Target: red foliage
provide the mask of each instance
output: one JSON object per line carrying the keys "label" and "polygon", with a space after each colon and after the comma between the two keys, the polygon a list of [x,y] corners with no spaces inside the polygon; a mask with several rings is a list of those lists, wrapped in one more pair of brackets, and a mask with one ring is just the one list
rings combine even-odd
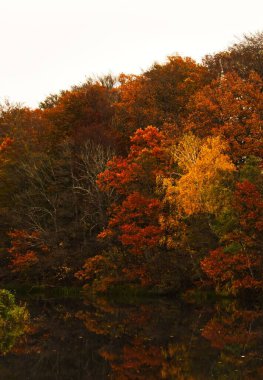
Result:
{"label": "red foliage", "polygon": [[125,140],[139,128],[152,124],[165,129],[165,123],[176,123],[179,115],[184,113],[190,96],[205,83],[209,80],[208,73],[204,66],[198,64],[189,58],[183,58],[179,56],[170,56],[165,64],[159,64],[155,63],[148,71],[139,76],[122,74],[119,78],[121,85],[118,89],[118,101],[114,104],[115,114],[115,119],[118,129],[123,135]]}
{"label": "red foliage", "polygon": [[130,152],[127,158],[116,157],[107,163],[107,169],[98,176],[98,185],[102,191],[114,190],[121,195],[127,195],[134,191],[138,191],[138,190],[152,194],[153,190],[152,187],[155,186],[156,175],[160,174],[164,168],[166,160],[166,151],[163,145],[164,137],[163,133],[153,126],[149,126],[144,130],[140,129],[139,128],[131,139],[131,147]]}
{"label": "red foliage", "polygon": [[160,207],[160,203],[157,199],[145,197],[137,191],[127,196],[120,206],[115,206],[114,213],[109,222],[108,229],[99,234],[100,238],[110,237],[117,235],[118,239],[122,244],[124,246],[128,247],[131,253],[138,254],[143,253],[145,249],[152,248],[157,246],[160,238],[161,230],[158,224],[158,218]]}
{"label": "red foliage", "polygon": [[263,204],[261,195],[255,185],[246,180],[241,183],[237,182],[233,207],[237,215],[237,224],[235,229],[224,236],[223,240],[225,244],[225,248],[221,247],[215,250],[210,252],[209,256],[201,261],[201,266],[204,271],[213,281],[219,290],[220,288],[232,293],[236,293],[239,289],[256,288],[263,288],[262,274],[263,268],[263,260],[261,251],[263,222],[262,221]]}
{"label": "red foliage", "polygon": [[23,271],[27,269],[37,263],[39,259],[38,255],[48,252],[48,248],[43,242],[38,232],[31,232],[24,230],[14,230],[8,234],[11,239],[11,246],[8,250],[11,256],[11,261],[10,266],[13,272],[18,272]]}
{"label": "red foliage", "polygon": [[129,249],[131,253],[138,254],[143,253],[146,248],[152,248],[158,246],[161,232],[158,221],[160,206],[160,201],[154,195],[156,176],[161,173],[165,165],[165,149],[162,143],[164,136],[154,126],[149,126],[145,130],[139,129],[131,139],[131,147],[130,152],[127,158],[116,158],[108,163],[108,168],[98,176],[98,184],[101,189],[105,191],[113,190],[121,196],[120,200],[111,207],[111,216],[106,230],[99,234],[99,238],[111,237],[115,236],[120,243]]}
{"label": "red foliage", "polygon": [[224,252],[222,247],[210,252],[209,256],[201,261],[201,266],[203,270],[213,281],[218,288],[235,294],[239,289],[258,288],[263,288],[263,280],[258,280],[254,277],[253,270],[257,269],[261,263],[261,259],[246,252],[239,251],[234,253]]}
{"label": "red foliage", "polygon": [[237,183],[236,187],[235,196],[235,208],[241,217],[240,216],[239,222],[241,227],[246,233],[250,233],[250,239],[255,239],[263,230],[263,202],[262,197],[256,186],[247,180],[246,180],[241,183]]}
{"label": "red foliage", "polygon": [[6,150],[13,142],[13,140],[9,137],[4,138],[3,140],[0,144],[0,152],[2,152]]}

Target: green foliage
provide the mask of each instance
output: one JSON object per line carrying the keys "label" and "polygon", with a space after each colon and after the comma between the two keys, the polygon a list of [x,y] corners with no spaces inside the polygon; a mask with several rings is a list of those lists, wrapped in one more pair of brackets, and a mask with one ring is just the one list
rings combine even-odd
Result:
{"label": "green foliage", "polygon": [[242,250],[242,245],[238,242],[234,242],[230,244],[225,247],[224,248],[224,253],[234,253],[238,252]]}
{"label": "green foliage", "polygon": [[212,225],[212,229],[217,236],[222,237],[233,230],[236,227],[237,223],[237,219],[234,213],[234,209],[227,209],[222,212],[221,212],[214,221]]}
{"label": "green foliage", "polygon": [[20,306],[16,305],[15,301],[15,297],[9,291],[5,290],[0,290],[0,353],[5,354],[12,349],[17,339],[25,332],[26,326],[29,320],[29,314],[25,306]]}
{"label": "green foliage", "polygon": [[247,180],[252,183],[256,184],[262,182],[262,178],[260,166],[262,161],[263,160],[259,157],[253,156],[249,156],[246,160],[245,164],[240,168],[239,175],[239,179],[241,183],[243,180]]}

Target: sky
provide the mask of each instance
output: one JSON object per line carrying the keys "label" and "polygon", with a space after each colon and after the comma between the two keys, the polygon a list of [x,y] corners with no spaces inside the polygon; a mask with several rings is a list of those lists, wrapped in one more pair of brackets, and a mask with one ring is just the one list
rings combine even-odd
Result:
{"label": "sky", "polygon": [[263,30],[263,0],[103,0],[0,0],[0,24],[1,46],[0,73],[0,102],[7,98],[11,102],[19,102],[34,109],[48,95],[83,83],[87,77],[111,73],[116,75],[122,72],[138,74],[149,67],[154,62],[165,62],[166,57],[177,53],[183,56],[189,56],[200,62],[203,56],[225,49],[242,37],[243,33],[254,33]]}

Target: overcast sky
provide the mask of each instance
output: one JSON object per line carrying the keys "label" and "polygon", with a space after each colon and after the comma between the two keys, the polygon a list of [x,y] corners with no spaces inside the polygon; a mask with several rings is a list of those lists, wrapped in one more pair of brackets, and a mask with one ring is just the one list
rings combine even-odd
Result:
{"label": "overcast sky", "polygon": [[0,0],[0,22],[1,44],[0,75],[0,101],[7,97],[12,102],[22,102],[26,105],[34,107],[49,94],[84,82],[85,78],[93,74],[120,73],[138,73],[147,68],[155,61],[163,62],[166,56],[178,53],[184,56],[190,56],[200,62],[202,56],[225,48],[234,42],[245,33],[253,33],[262,30],[263,0],[257,0],[104,0]]}

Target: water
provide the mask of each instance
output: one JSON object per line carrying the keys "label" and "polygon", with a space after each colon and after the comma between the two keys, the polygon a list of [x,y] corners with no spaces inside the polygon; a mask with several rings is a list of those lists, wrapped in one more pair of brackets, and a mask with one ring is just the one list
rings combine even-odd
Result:
{"label": "water", "polygon": [[9,380],[54,380],[91,380],[115,379],[122,380],[187,379],[191,380],[222,379],[263,379],[263,312],[258,305],[242,306],[235,301],[225,300],[215,304],[198,305],[172,299],[150,299],[116,302],[100,298],[89,300],[74,298],[62,298],[42,297],[25,300],[31,316],[25,330],[24,335],[18,338],[8,353],[0,356],[0,379]]}

